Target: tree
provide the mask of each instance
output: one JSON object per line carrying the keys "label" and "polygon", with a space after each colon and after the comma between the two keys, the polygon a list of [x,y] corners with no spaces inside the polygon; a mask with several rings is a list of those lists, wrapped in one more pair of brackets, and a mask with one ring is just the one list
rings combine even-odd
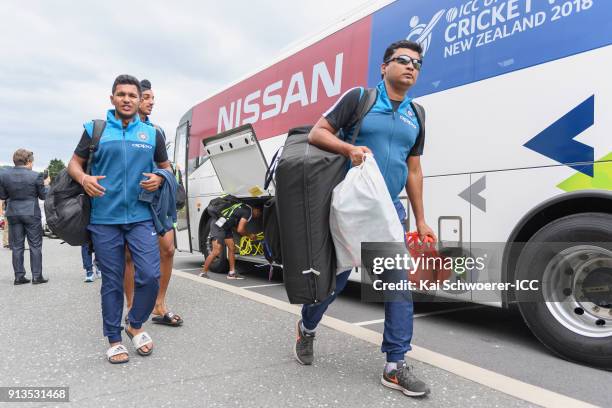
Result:
{"label": "tree", "polygon": [[48,173],[51,180],[52,181],[62,170],[66,168],[66,167],[64,163],[61,159],[52,159],[49,164],[47,168]]}

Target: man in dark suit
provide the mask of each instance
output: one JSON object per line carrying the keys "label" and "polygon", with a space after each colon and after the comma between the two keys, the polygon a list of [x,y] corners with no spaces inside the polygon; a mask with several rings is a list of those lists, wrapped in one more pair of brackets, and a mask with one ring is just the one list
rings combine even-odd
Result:
{"label": "man in dark suit", "polygon": [[29,279],[25,278],[24,257],[24,241],[27,236],[30,252],[30,260],[33,284],[47,283],[47,279],[42,276],[42,242],[43,234],[40,209],[38,199],[45,199],[47,191],[42,173],[32,172],[33,152],[23,149],[18,149],[13,156],[15,167],[0,173],[0,199],[7,200],[6,217],[10,226],[9,230],[12,253],[12,260],[15,276],[14,285],[29,283]]}

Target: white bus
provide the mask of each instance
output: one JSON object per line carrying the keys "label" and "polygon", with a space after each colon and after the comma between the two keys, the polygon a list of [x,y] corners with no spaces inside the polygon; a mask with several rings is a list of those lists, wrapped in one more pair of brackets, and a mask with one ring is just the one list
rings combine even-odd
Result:
{"label": "white bus", "polygon": [[[175,160],[186,185],[188,204],[180,214],[177,235],[177,249],[207,253],[208,217],[205,208],[210,200],[225,191],[260,203],[274,193],[274,186],[263,192],[264,173],[273,153],[283,144],[289,128],[313,123],[348,89],[355,86],[374,87],[380,80],[380,65],[386,45],[399,39],[415,40],[424,46],[424,64],[417,85],[408,93],[427,109],[427,132],[423,162],[425,215],[443,245],[497,243],[505,248],[490,264],[489,281],[514,282],[518,279],[539,279],[541,301],[519,303],[519,309],[535,335],[554,352],[566,358],[612,369],[612,253],[606,243],[612,242],[612,84],[608,78],[612,63],[612,0],[399,0],[361,12],[191,108],[180,120],[175,139]],[[452,298],[507,307],[516,302],[514,291],[496,292],[495,298],[484,298],[480,292],[464,291],[441,294]],[[557,252],[533,249],[536,241],[562,244]],[[571,266],[567,271],[555,267],[560,253]],[[265,262],[262,256],[238,257],[253,262]]]}

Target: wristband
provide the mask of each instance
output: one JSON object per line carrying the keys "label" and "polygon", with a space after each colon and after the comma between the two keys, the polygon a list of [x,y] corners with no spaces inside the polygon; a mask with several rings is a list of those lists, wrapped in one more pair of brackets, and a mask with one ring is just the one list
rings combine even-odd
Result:
{"label": "wristband", "polygon": [[80,184],[83,186],[83,183],[86,176],[86,174],[84,174],[81,180]]}

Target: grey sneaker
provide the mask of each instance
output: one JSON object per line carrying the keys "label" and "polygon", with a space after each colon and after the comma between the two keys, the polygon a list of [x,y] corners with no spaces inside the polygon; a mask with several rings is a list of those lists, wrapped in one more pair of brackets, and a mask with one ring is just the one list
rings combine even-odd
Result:
{"label": "grey sneaker", "polygon": [[301,319],[297,323],[297,335],[296,342],[294,348],[294,354],[296,359],[300,364],[305,365],[312,365],[314,358],[313,345],[315,338],[315,334],[309,334],[302,331],[301,326]]}
{"label": "grey sneaker", "polygon": [[425,396],[430,393],[429,387],[422,381],[417,378],[413,373],[411,367],[406,366],[405,361],[398,361],[396,370],[391,370],[388,374],[385,369],[381,378],[381,382],[385,387],[402,391],[405,395],[413,397]]}

